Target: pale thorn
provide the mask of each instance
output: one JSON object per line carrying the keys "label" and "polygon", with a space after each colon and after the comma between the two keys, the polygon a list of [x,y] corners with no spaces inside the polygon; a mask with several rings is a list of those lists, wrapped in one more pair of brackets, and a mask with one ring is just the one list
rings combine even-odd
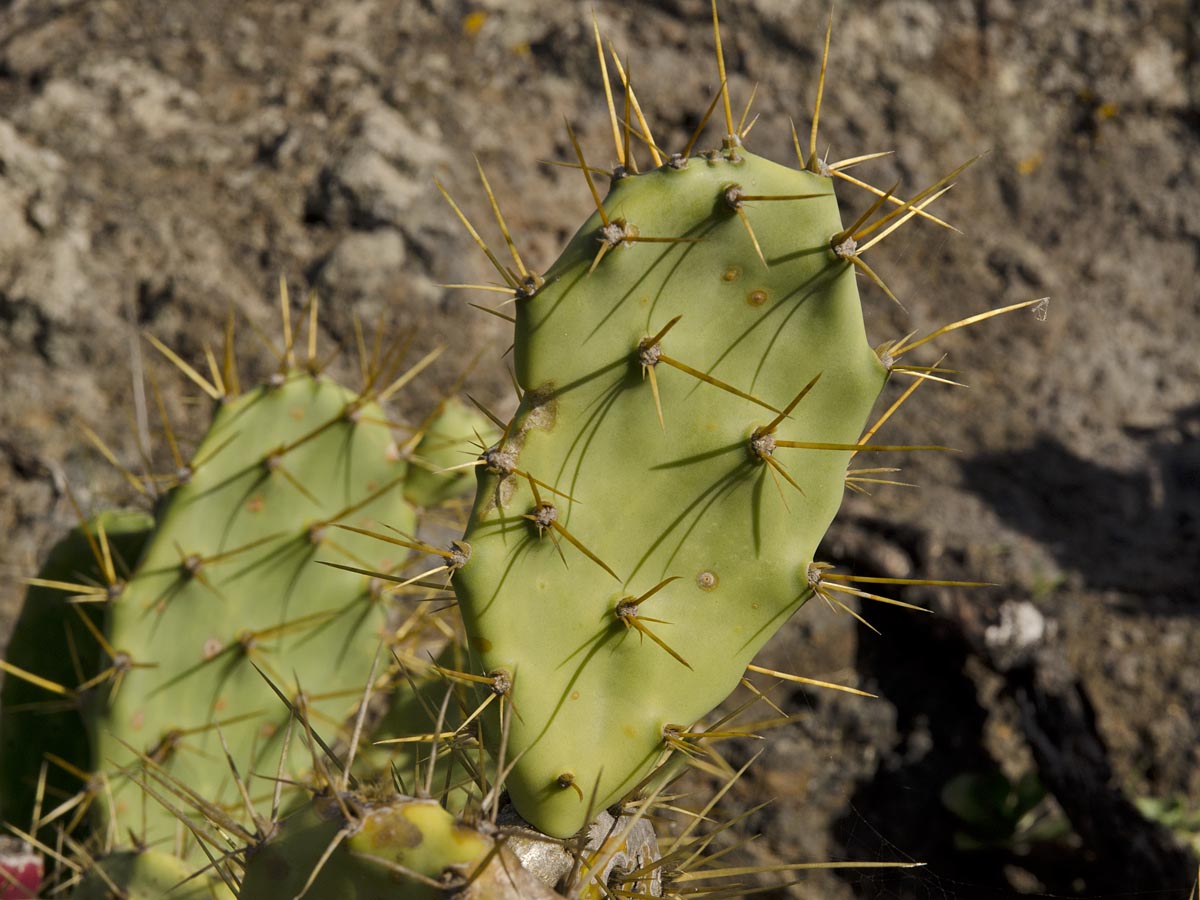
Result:
{"label": "pale thorn", "polygon": [[222,399],[222,394],[215,385],[207,380],[177,354],[151,334],[145,331],[144,335],[151,344],[190,380],[212,399],[218,401]]}
{"label": "pale thorn", "polygon": [[866,429],[860,437],[857,443],[861,445],[868,445],[871,439],[877,432],[913,394],[924,383],[919,378],[906,388],[897,400],[890,405],[876,420],[873,424]]}
{"label": "pale thorn", "polygon": [[293,368],[295,364],[294,358],[292,329],[290,311],[290,301],[286,276],[281,272],[279,276],[279,299],[282,328],[282,333],[284,340],[284,362],[287,368]]}
{"label": "pale thorn", "polygon": [[475,159],[478,172],[504,240],[523,280],[528,278],[530,273],[526,268],[515,245],[509,229],[504,219],[493,191],[477,155]]}
{"label": "pale thorn", "polygon": [[684,150],[680,155],[685,161],[689,157],[691,152],[702,133],[718,102],[724,94],[726,89],[726,82],[722,79],[720,87],[714,96],[697,126],[694,130]]}
{"label": "pale thorn", "polygon": [[819,125],[819,120],[825,84],[831,37],[833,11],[831,6],[828,18],[818,82],[817,91],[810,134],[809,155],[806,166],[811,170],[818,166],[817,155],[817,144]]}
{"label": "pale thorn", "polygon": [[789,116],[789,121],[794,149],[797,157],[801,171],[806,168],[805,161],[800,146],[797,132],[794,121]]}
{"label": "pale thorn", "polygon": [[860,257],[857,254],[848,258],[848,262],[857,269],[862,272],[894,302],[903,310],[907,312],[906,307],[891,290],[877,273]]}
{"label": "pale thorn", "polygon": [[1019,303],[973,315],[941,327],[921,338],[910,343],[908,338],[903,339],[889,350],[889,356],[894,360],[913,349],[952,331],[972,325],[1003,314],[1025,308],[1034,307],[1038,309],[1044,309],[1049,300],[1049,296]]}
{"label": "pale thorn", "polygon": [[635,94],[628,80],[625,72],[615,51],[610,41],[609,49],[618,73],[623,85],[629,93],[634,114],[643,133],[639,136],[647,144],[656,167],[663,165],[663,159],[659,149],[653,140],[651,130]]}
{"label": "pale thorn", "polygon": [[735,137],[735,133],[727,83],[727,79],[723,48],[720,32],[717,4],[716,0],[712,0],[711,6],[716,59],[718,67],[718,76],[721,83],[721,94],[726,125],[726,134],[731,138]]}
{"label": "pale thorn", "polygon": [[[595,206],[604,226],[610,226],[610,221],[592,177],[590,169],[587,164],[577,137],[569,121],[564,115],[564,123],[566,127],[581,169],[584,175]],[[597,263],[593,263],[593,270]]]}
{"label": "pale thorn", "polygon": [[601,78],[606,100],[618,163],[622,166],[626,166],[626,160],[621,132],[619,125],[606,62],[596,15],[593,8],[592,21],[596,49],[601,71]]}
{"label": "pale thorn", "polygon": [[485,254],[489,261],[505,281],[515,290],[519,286],[499,260],[440,182],[436,177],[433,182],[443,197],[450,206],[473,240]]}
{"label": "pale thorn", "polygon": [[950,172],[877,220],[854,231],[853,238],[858,241],[877,230],[886,226],[894,219],[907,213],[911,208],[919,205],[927,198],[936,194],[946,186],[952,183],[952,180],[976,162],[982,158],[982,154],[967,160]]}
{"label": "pale thorn", "polygon": [[756,254],[764,267],[769,267],[757,238],[751,225],[744,209],[739,207],[736,211],[750,238]]}
{"label": "pale thorn", "polygon": [[[756,82],[751,92],[738,123],[734,132],[738,135],[740,139],[743,139],[750,129],[746,127],[746,121],[755,98],[760,84]],[[754,127],[752,121],[750,127]],[[756,114],[755,121],[758,118]]]}
{"label": "pale thorn", "polygon": [[406,372],[397,378],[386,388],[375,397],[375,403],[382,404],[396,392],[406,385],[435,360],[447,349],[447,345],[440,345],[429,352]]}
{"label": "pale thorn", "polygon": [[870,240],[858,247],[857,252],[861,255],[919,213],[949,191],[953,185],[949,185],[944,188],[919,204],[910,208],[906,214]]}
{"label": "pale thorn", "polygon": [[[886,192],[866,182],[849,175],[841,170],[831,170],[830,174],[847,182],[868,191],[878,197],[884,196]],[[934,215],[921,210],[916,214],[920,217],[937,225],[962,234],[960,230]],[[906,201],[901,198],[889,195],[886,200],[896,206],[904,205]]]}
{"label": "pale thorn", "polygon": [[896,151],[888,150],[865,154],[854,157],[847,158],[831,163],[824,164],[824,168],[831,173],[847,169],[858,165],[894,154]]}

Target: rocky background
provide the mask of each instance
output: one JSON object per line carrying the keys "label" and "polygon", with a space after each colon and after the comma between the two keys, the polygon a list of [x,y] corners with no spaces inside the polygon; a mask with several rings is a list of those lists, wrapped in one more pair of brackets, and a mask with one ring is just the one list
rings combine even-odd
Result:
{"label": "rocky background", "polygon": [[[874,251],[873,262],[907,310],[864,283],[870,331],[877,341],[1032,297],[1052,297],[1045,322],[1024,311],[938,341],[970,387],[924,386],[885,433],[890,441],[950,443],[962,453],[904,460],[904,477],[921,486],[850,497],[824,553],[865,573],[994,581],[996,589],[910,591],[936,615],[863,610],[882,637],[814,602],[764,653],[764,664],[877,692],[879,701],[799,689],[777,695],[797,721],[772,736],[739,793],[744,804],[777,798],[745,824],[763,834],[746,853],[762,864],[823,860],[926,861],[922,870],[779,874],[770,897],[1188,896],[1200,839],[1200,40],[1200,2],[845,0],[837,5],[821,144],[834,159],[885,149],[896,153],[855,173],[911,194],[977,152],[986,154],[938,205],[962,236],[915,222]],[[487,297],[437,286],[493,277],[432,183],[439,176],[478,222],[487,220],[471,154],[486,166],[527,260],[544,269],[591,205],[580,173],[543,163],[571,156],[561,118],[570,116],[593,164],[613,164],[589,12],[627,59],[659,145],[680,149],[716,87],[706,0],[577,3],[530,0],[10,0],[0,11],[0,623],[10,622],[21,599],[20,579],[74,518],[62,486],[68,482],[87,509],[133,501],[127,482],[85,441],[85,424],[128,466],[138,470],[143,417],[131,373],[149,365],[146,330],[198,363],[232,308],[241,323],[244,370],[267,371],[272,359],[246,323],[276,335],[276,279],[287,276],[296,308],[308,287],[322,297],[323,348],[346,347],[334,368],[353,372],[353,320],[415,336],[413,354],[443,342],[451,349],[398,413],[413,418],[480,355],[466,385],[502,412],[511,408],[504,323],[469,308]],[[807,134],[828,4],[814,0],[728,0],[722,6],[731,93],[740,107],[758,82],[753,151],[790,159],[789,115]],[[176,427],[186,433],[186,389],[166,389]],[[865,209],[868,195],[842,184],[849,209]]]}

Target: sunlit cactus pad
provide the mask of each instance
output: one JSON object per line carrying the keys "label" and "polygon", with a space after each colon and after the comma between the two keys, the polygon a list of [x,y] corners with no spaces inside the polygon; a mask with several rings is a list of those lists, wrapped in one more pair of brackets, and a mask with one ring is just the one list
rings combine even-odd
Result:
{"label": "sunlit cactus pad", "polygon": [[[295,372],[220,406],[194,458],[200,461],[187,483],[173,493],[139,566],[108,612],[107,641],[123,662],[106,708],[92,720],[96,759],[140,770],[151,763],[211,802],[234,804],[237,797],[221,744],[222,735],[242,771],[272,770],[290,711],[274,694],[257,667],[295,699],[299,690],[314,722],[339,724],[363,689],[379,639],[384,614],[362,575],[312,563],[319,558],[389,570],[405,559],[400,549],[339,528],[335,524],[378,529],[384,524],[411,532],[415,517],[401,495],[406,465],[397,458],[392,435],[375,404],[360,404],[353,393],[326,379]],[[153,839],[173,834],[177,823],[158,803],[145,804],[124,778],[115,778],[116,820]],[[301,754],[292,754],[293,764],[307,765]]]}
{"label": "sunlit cactus pad", "polygon": [[[616,180],[600,211],[585,223],[533,295],[518,299],[514,358],[524,397],[506,435],[480,466],[480,489],[466,537],[472,556],[454,577],[469,636],[485,671],[512,674],[510,746],[521,754],[508,785],[523,814],[551,834],[567,835],[582,826],[588,809],[603,808],[632,788],[661,756],[672,730],[685,731],[730,693],[761,644],[810,596],[809,563],[843,496],[848,458],[888,374],[865,336],[854,268],[833,254],[829,239],[843,228],[829,177],[784,167],[734,147]],[[668,242],[619,239],[636,229],[635,236],[678,238]],[[834,445],[835,450],[787,446],[791,441]]]}

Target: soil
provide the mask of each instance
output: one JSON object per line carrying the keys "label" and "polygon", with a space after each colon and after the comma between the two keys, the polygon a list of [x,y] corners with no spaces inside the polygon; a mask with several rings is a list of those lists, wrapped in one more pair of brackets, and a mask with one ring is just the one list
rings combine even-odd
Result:
{"label": "soil", "polygon": [[[767,897],[1187,896],[1198,867],[1181,847],[1200,832],[1200,293],[1200,6],[1193,0],[1155,2],[850,0],[837,4],[820,143],[832,160],[885,149],[893,154],[853,170],[876,185],[912,192],[980,153],[938,208],[962,235],[915,221],[875,250],[871,262],[906,308],[863,282],[869,329],[876,342],[1031,298],[1051,297],[1044,319],[1026,310],[945,337],[920,360],[929,366],[944,351],[969,388],[926,384],[884,432],[892,443],[948,443],[960,452],[903,459],[903,478],[921,485],[850,496],[823,554],[878,574],[993,582],[991,589],[917,589],[903,596],[935,614],[863,609],[882,637],[814,602],[764,652],[763,664],[876,692],[876,701],[811,689],[782,692],[793,722],[764,741],[765,753],[734,794],[770,805],[743,824],[764,833],[747,853],[761,862],[922,860],[923,869],[808,873]],[[354,323],[413,335],[413,356],[443,342],[451,349],[395,412],[412,420],[466,370],[465,389],[499,411],[511,409],[504,322],[471,309],[481,295],[438,285],[488,282],[492,273],[433,185],[437,176],[478,221],[487,217],[472,155],[486,167],[527,260],[545,269],[591,204],[579,172],[542,163],[571,157],[561,119],[568,115],[595,165],[613,164],[589,14],[628,60],[657,143],[681,148],[717,86],[706,0],[585,4],[519,0],[14,0],[0,7],[0,355],[0,529],[4,535],[0,622],[10,623],[37,560],[74,519],[65,484],[86,510],[136,501],[127,482],[87,440],[85,425],[127,467],[138,470],[150,411],[130,374],[151,365],[144,330],[201,365],[205,343],[219,344],[229,309],[242,321],[243,379],[273,363],[246,323],[276,335],[278,277],[286,276],[296,311],[310,287],[321,296],[321,348],[345,347],[333,371],[353,373]],[[752,150],[794,160],[788,116],[807,134],[828,4],[807,0],[732,0],[722,5],[729,91],[740,106],[758,83]],[[1070,825],[1057,837],[993,822],[986,842],[942,798],[948,786],[1037,772],[1048,792],[1039,812]],[[164,391],[177,430],[196,417],[176,382]],[[1177,810],[1169,835],[1134,807]],[[866,208],[870,196],[843,183],[838,191],[851,211]]]}

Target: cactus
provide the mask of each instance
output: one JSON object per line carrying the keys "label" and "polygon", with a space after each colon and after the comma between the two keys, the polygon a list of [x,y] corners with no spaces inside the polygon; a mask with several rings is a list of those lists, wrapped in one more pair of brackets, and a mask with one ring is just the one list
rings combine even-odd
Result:
{"label": "cactus", "polygon": [[[873,473],[847,471],[858,452],[945,449],[874,444],[867,417],[891,374],[929,375],[900,364],[900,357],[928,339],[892,341],[873,351],[865,333],[857,283],[860,273],[888,290],[862,257],[871,246],[934,201],[961,168],[904,202],[882,190],[848,227],[833,192],[840,164],[817,159],[815,123],[807,159],[798,150],[796,169],[748,153],[731,111],[717,32],[719,76],[726,128],[720,149],[689,155],[701,129],[683,152],[664,159],[643,120],[630,121],[639,106],[628,82],[610,190],[603,198],[569,122],[567,130],[596,209],[544,275],[531,274],[516,251],[485,176],[485,187],[517,267],[512,270],[487,251],[515,298],[515,360],[521,400],[501,439],[479,459],[477,496],[459,557],[450,564],[475,664],[512,703],[508,752],[518,759],[507,783],[518,810],[546,833],[564,838],[583,826],[590,811],[607,806],[637,787],[672,751],[687,753],[703,735],[702,718],[736,687],[758,649],[809,597],[873,596],[813,557],[847,487]],[[645,137],[656,167],[639,174],[628,134]],[[616,137],[618,114],[610,93],[609,109]]]}
{"label": "cactus", "polygon": [[[188,866],[232,836],[246,845],[235,857],[211,864],[244,900],[267,896],[551,897],[648,896],[705,894],[697,871],[672,888],[676,865],[702,865],[710,837],[692,835],[738,772],[663,854],[633,844],[633,828],[691,756],[749,728],[705,720],[749,672],[822,685],[752,665],[756,652],[797,609],[815,596],[846,609],[843,596],[897,603],[817,559],[817,548],[847,489],[888,482],[881,468],[855,468],[858,453],[946,449],[878,443],[873,436],[915,388],[944,370],[907,363],[907,354],[948,331],[1042,301],[1027,301],[871,348],[857,286],[860,276],[896,300],[863,255],[911,218],[945,226],[927,210],[963,167],[907,199],[874,187],[861,215],[844,215],[833,185],[856,159],[827,164],[816,153],[822,79],[807,154],[797,144],[795,168],[752,155],[731,110],[714,1],[713,22],[720,88],[683,152],[666,155],[652,137],[626,72],[613,54],[625,98],[622,129],[597,31],[617,163],[605,197],[569,123],[568,134],[595,208],[548,270],[538,275],[522,260],[481,167],[480,176],[514,264],[502,264],[445,189],[441,190],[502,277],[513,300],[517,411],[490,431],[452,402],[401,449],[376,403],[392,391],[378,371],[357,395],[294,362],[289,329],[282,367],[270,384],[238,397],[229,363],[206,379],[161,347],[218,405],[212,426],[157,515],[139,563],[125,582],[114,574],[109,525],[88,531],[92,575],[45,575],[43,588],[69,581],[104,604],[103,622],[81,615],[98,661],[92,675],[66,694],[89,722],[86,798],[103,808],[106,829],[129,828],[145,843],[169,842],[182,820],[193,835],[181,853]],[[403,745],[389,760],[378,748],[345,760],[316,735],[377,686],[375,656],[384,617],[378,593],[386,585],[454,589],[469,648],[449,646],[435,668],[409,655],[384,680],[397,695],[377,737]],[[414,508],[441,504],[462,486],[436,476],[474,467],[478,490],[463,539],[434,547],[417,539]],[[288,778],[307,783],[312,803],[272,801],[270,816],[256,811],[242,775],[275,762]],[[539,841],[560,847],[568,870],[539,874],[520,830],[498,818],[502,788]],[[880,392],[895,375],[914,379],[895,404],[870,421]],[[718,103],[726,124],[719,148],[693,153]],[[487,445],[477,460],[462,465],[449,435]],[[420,576],[401,573],[413,551],[436,557]],[[641,172],[630,140],[643,140],[654,166]],[[288,753],[296,720],[310,754]],[[391,762],[394,791],[370,775]],[[439,704],[433,673],[452,684]],[[636,811],[623,827],[606,810]],[[43,676],[11,663],[30,685]]]}
{"label": "cactus", "polygon": [[[313,362],[297,367],[289,346],[282,368],[264,385],[241,394],[231,361],[209,381],[162,348],[215,402],[214,418],[190,461],[184,463],[168,430],[177,470],[151,524],[145,515],[102,515],[78,529],[54,553],[33,585],[9,655],[4,693],[5,818],[16,823],[29,820],[43,752],[50,752],[51,789],[70,797],[72,828],[89,805],[101,810],[100,832],[134,834],[147,846],[175,838],[181,806],[235,807],[239,803],[229,765],[250,772],[277,758],[292,712],[273,692],[280,687],[318,730],[338,732],[359,698],[385,635],[384,581],[361,574],[366,570],[387,576],[407,564],[410,552],[360,532],[390,528],[407,535],[417,531],[416,509],[404,494],[419,455],[399,446],[378,403],[433,359],[434,353],[389,385],[380,366],[357,394],[320,374]],[[422,505],[455,495],[457,486],[424,469],[414,487]],[[436,433],[429,453],[446,453],[449,440],[438,417],[408,441],[417,450]],[[307,763],[294,754],[287,778],[307,779]],[[66,709],[48,718],[43,703],[48,689]],[[67,812],[42,808],[55,821]],[[68,594],[97,603],[67,603]],[[195,861],[194,841],[184,855]],[[464,415],[455,407],[457,429]]]}

